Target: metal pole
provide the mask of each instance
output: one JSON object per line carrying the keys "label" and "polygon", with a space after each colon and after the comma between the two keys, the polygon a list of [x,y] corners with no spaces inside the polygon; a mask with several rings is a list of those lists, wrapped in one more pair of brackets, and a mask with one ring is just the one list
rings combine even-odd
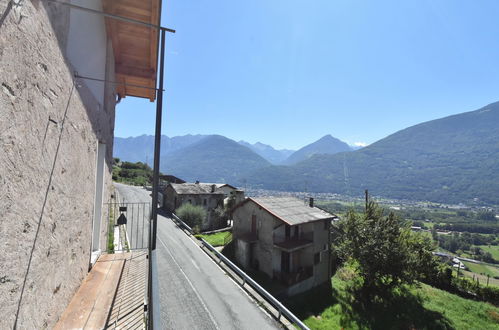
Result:
{"label": "metal pole", "polygon": [[367,212],[369,201],[369,196],[367,188],[365,191],[365,206],[366,212]]}
{"label": "metal pole", "polygon": [[157,226],[158,202],[159,176],[160,154],[161,129],[162,119],[163,88],[164,68],[165,38],[165,30],[161,30],[161,51],[159,69],[159,88],[157,93],[155,138],[154,155],[153,180],[153,187],[151,209],[152,232],[150,236],[149,249],[149,266],[148,297],[149,301],[148,308],[148,317],[149,329],[153,329],[153,318],[154,320],[152,301],[153,290],[152,285],[152,253],[156,248]]}
{"label": "metal pole", "polygon": [[152,250],[156,249],[157,224],[158,202],[159,176],[160,154],[161,128],[162,118],[163,88],[164,66],[165,37],[165,31],[161,30],[161,52],[159,70],[159,89],[157,97],[156,120],[155,138],[154,157],[153,182],[152,203],[152,217],[153,225]]}
{"label": "metal pole", "polygon": [[75,78],[83,79],[88,80],[100,82],[105,82],[117,85],[122,85],[127,86],[140,88],[153,90],[157,90],[157,88],[140,85],[132,84],[124,82],[120,82],[102,79],[95,78],[83,76],[81,76],[77,74],[75,74]]}

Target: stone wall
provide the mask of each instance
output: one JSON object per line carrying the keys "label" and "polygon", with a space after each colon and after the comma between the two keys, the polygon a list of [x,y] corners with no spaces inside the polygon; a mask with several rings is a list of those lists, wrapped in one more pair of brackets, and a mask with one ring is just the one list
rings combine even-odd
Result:
{"label": "stone wall", "polygon": [[[18,1],[21,5],[12,5],[6,0],[0,0],[0,234],[0,329],[12,328],[16,319],[18,328],[35,329],[51,328],[67,305],[88,271],[90,258],[95,187],[97,141],[107,144],[104,202],[108,199],[112,188],[110,169],[111,170],[114,115],[114,95],[109,86],[104,86],[105,103],[101,104],[95,99],[83,80],[73,84],[73,68],[65,52],[70,21],[68,8],[53,6],[37,0]],[[101,225],[101,246],[105,248],[107,225]],[[110,80],[114,74],[112,63],[107,64],[106,75]],[[108,44],[107,58],[112,58],[112,51]]]}
{"label": "stone wall", "polygon": [[[256,216],[256,228],[258,241],[253,246],[253,258],[258,264],[258,270],[265,273],[271,278],[273,277],[273,262],[272,258],[273,250],[273,228],[278,225],[278,221],[269,213],[251,200],[236,209],[233,213],[233,234],[234,240],[236,240],[243,235],[251,232],[252,215]],[[243,254],[237,251],[239,245],[236,245],[236,256],[242,256]],[[237,262],[243,263],[242,259]],[[252,269],[254,265],[250,265]]]}

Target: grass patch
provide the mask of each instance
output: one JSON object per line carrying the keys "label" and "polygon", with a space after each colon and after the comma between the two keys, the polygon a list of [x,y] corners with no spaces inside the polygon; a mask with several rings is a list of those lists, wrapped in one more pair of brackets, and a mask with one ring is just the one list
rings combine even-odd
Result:
{"label": "grass patch", "polygon": [[489,275],[492,277],[497,276],[499,276],[499,268],[496,267],[492,265],[484,264],[479,264],[468,262],[463,262],[467,268],[469,268],[470,271],[478,274]]}
{"label": "grass patch", "polygon": [[490,304],[466,299],[439,289],[423,284],[418,288],[404,288],[395,292],[391,298],[384,301],[362,302],[355,299],[348,289],[348,283],[354,279],[355,275],[351,272],[340,269],[332,279],[332,290],[318,289],[294,297],[286,302],[290,309],[312,329],[473,329],[499,329],[499,309]]}
{"label": "grass patch", "polygon": [[495,246],[491,245],[492,246],[486,245],[481,245],[477,246],[480,247],[483,251],[491,253],[491,254],[494,259],[499,261],[499,246]]}
{"label": "grass patch", "polygon": [[112,254],[114,253],[114,208],[110,207],[109,210],[109,215],[108,232],[107,249],[107,253]]}
{"label": "grass patch", "polygon": [[489,285],[499,287],[499,279],[496,279],[492,277],[488,278],[487,277],[486,275],[479,274],[464,270],[460,270],[460,274],[461,273],[468,278],[473,279],[474,279],[478,278],[479,280],[480,285],[483,286],[487,284],[487,280],[489,280]]}
{"label": "grass patch", "polygon": [[224,246],[224,240],[227,235],[229,235],[230,232],[221,232],[217,233],[205,235],[203,234],[197,236],[204,238],[203,239],[205,240],[210,244],[215,247],[216,246]]}

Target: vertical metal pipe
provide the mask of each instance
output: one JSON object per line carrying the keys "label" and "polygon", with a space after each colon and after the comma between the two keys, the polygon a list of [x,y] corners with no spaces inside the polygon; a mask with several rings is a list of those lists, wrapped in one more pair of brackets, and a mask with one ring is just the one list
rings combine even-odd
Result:
{"label": "vertical metal pipe", "polygon": [[149,247],[149,279],[148,283],[149,289],[149,307],[148,305],[149,328],[153,330],[153,323],[154,315],[153,317],[152,294],[152,253],[156,248],[158,202],[159,176],[160,154],[161,129],[162,119],[163,90],[164,68],[165,38],[165,31],[161,30],[161,49],[159,68],[159,89],[157,92],[155,137],[154,156],[153,181],[152,204],[151,202],[152,215],[151,219],[152,223],[152,233],[150,237]]}
{"label": "vertical metal pipe", "polygon": [[151,246],[154,251],[156,248],[157,223],[158,203],[159,177],[160,153],[161,129],[162,120],[163,88],[164,66],[165,38],[165,31],[161,29],[161,50],[159,70],[159,86],[160,90],[157,91],[157,98],[156,121],[155,137],[154,158],[153,181],[152,204],[152,210],[153,232]]}

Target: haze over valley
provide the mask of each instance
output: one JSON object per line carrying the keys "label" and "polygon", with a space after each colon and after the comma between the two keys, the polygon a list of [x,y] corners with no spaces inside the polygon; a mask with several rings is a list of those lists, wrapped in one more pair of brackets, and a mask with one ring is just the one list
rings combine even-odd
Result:
{"label": "haze over valley", "polygon": [[[289,191],[303,191],[333,193],[357,196],[367,189],[378,195],[391,198],[453,203],[470,203],[499,204],[499,101],[477,110],[426,122],[402,130],[359,150],[329,134],[297,150],[276,150],[271,146],[259,142],[254,144],[243,141],[237,142],[219,135],[191,135],[172,137],[162,136],[161,172],[178,176],[188,181],[223,182],[255,188]],[[138,161],[152,163],[153,155],[153,136],[145,135],[131,138],[115,138],[115,157],[132,162]]]}

